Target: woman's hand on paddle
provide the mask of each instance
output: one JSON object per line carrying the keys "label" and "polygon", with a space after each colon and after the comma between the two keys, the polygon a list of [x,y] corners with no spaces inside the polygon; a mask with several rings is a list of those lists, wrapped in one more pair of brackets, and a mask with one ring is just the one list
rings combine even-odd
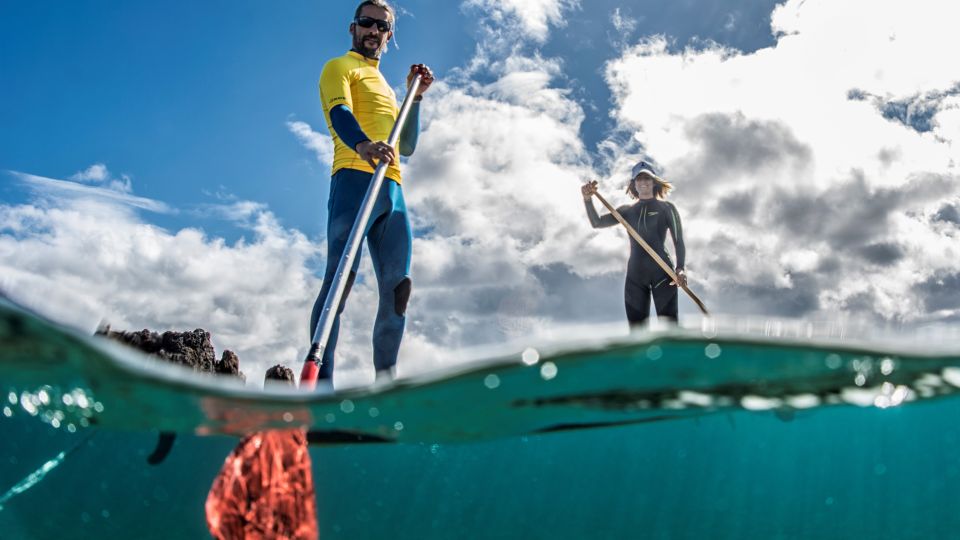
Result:
{"label": "woman's hand on paddle", "polygon": [[677,269],[676,273],[677,281],[671,281],[670,285],[675,286],[679,285],[683,287],[687,287],[687,277],[683,269]]}
{"label": "woman's hand on paddle", "polygon": [[385,142],[381,141],[374,142],[370,141],[364,141],[356,145],[356,152],[375,169],[377,166],[376,160],[382,162],[395,163],[396,157],[394,149]]}
{"label": "woman's hand on paddle", "polygon": [[433,74],[429,67],[423,64],[415,64],[410,66],[410,71],[407,78],[407,85],[409,85],[417,74],[421,74],[421,82],[416,93],[415,97],[421,96],[429,87],[433,83],[435,79]]}
{"label": "woman's hand on paddle", "polygon": [[584,200],[589,200],[593,195],[597,193],[598,189],[598,181],[589,181],[581,186],[581,192],[583,196]]}

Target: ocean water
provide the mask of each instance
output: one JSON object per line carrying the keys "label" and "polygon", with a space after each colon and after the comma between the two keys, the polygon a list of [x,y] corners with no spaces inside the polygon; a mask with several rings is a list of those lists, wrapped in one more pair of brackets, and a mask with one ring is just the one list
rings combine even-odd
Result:
{"label": "ocean water", "polygon": [[[769,412],[738,411],[635,425],[450,444],[372,444],[311,448],[321,538],[824,538],[952,538],[960,533],[960,429],[957,422],[960,400],[950,397],[886,408],[843,405],[807,409],[786,417]],[[144,460],[155,444],[155,434],[100,431],[94,434],[35,487],[8,501],[0,514],[0,538],[207,538],[203,505],[208,489],[236,438],[180,436],[166,461],[153,467]],[[26,415],[0,419],[0,491],[12,486],[56,454],[74,445],[89,432],[67,433]]]}
{"label": "ocean water", "polygon": [[[895,539],[960,537],[960,355],[952,338],[892,339],[901,350],[869,340],[876,348],[765,329],[764,336],[676,330],[553,350],[533,349],[378,389],[356,389],[325,398],[298,392],[261,392],[202,377],[53,325],[13,306],[0,304],[0,539],[209,538],[203,509],[207,494],[225,459],[244,433],[276,427],[308,426],[319,434],[361,433],[387,442],[311,446],[320,538],[356,539],[405,538],[655,538],[762,538]],[[157,429],[180,432],[172,450],[164,462],[150,466],[146,460],[157,442]]]}

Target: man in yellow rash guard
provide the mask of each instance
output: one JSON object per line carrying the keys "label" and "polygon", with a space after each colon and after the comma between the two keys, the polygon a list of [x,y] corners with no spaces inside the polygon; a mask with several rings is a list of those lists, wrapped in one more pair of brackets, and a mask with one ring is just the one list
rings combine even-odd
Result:
{"label": "man in yellow rash guard", "polygon": [[[399,112],[395,94],[379,71],[379,58],[392,34],[394,15],[392,8],[383,0],[367,0],[360,3],[350,26],[352,49],[343,56],[330,60],[324,67],[320,81],[320,94],[326,120],[335,148],[328,206],[327,239],[327,261],[323,285],[312,311],[309,331],[312,339],[341,256],[378,162],[390,163],[365,232],[379,288],[379,305],[373,333],[374,365],[378,378],[391,376],[405,325],[405,311],[411,290],[410,269],[412,235],[401,188],[401,172],[395,150],[386,143]],[[419,109],[423,94],[434,80],[429,67],[418,64],[411,67],[408,83],[416,73],[421,75],[421,83],[399,139],[398,148],[401,155],[408,156],[414,152],[419,132]],[[340,315],[359,266],[359,256],[354,261],[323,357],[318,376],[319,383],[329,385],[332,380]]]}
{"label": "man in yellow rash guard", "polygon": [[[375,141],[387,141],[399,112],[395,94],[380,72],[378,58],[368,58],[352,50],[342,56],[332,59],[324,67],[320,81],[320,94],[328,127],[334,142],[333,175],[341,169],[346,168],[373,173],[375,168],[345,141],[361,143],[363,139]],[[342,106],[355,117],[359,133],[351,129],[350,125],[340,125]],[[399,183],[401,179],[400,164],[393,160],[388,167],[386,177]],[[347,132],[341,133],[346,128]]]}

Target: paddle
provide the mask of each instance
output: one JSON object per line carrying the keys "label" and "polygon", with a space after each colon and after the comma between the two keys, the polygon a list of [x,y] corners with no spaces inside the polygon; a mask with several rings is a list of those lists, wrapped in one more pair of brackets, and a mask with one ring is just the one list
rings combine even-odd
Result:
{"label": "paddle", "polygon": [[[301,372],[300,388],[308,390],[314,389],[323,355],[331,332],[336,313],[336,307],[340,304],[346,285],[345,277],[349,272],[360,246],[364,230],[372,212],[379,191],[383,183],[388,163],[381,161],[376,168],[370,185],[367,191],[347,241],[346,248],[341,257],[314,333],[312,343]],[[410,83],[399,114],[386,144],[395,147],[416,93],[422,80],[419,72]]]}
{"label": "paddle", "polygon": [[667,274],[676,284],[684,290],[697,305],[704,315],[709,315],[708,311],[703,303],[678,277],[672,268],[647,244],[636,230],[630,226],[615,208],[603,197],[597,191],[592,194],[601,202],[620,224],[624,226],[630,235],[651,257]]}
{"label": "paddle", "polygon": [[[204,508],[208,529],[215,540],[256,538],[317,539],[319,532],[312,468],[307,435],[302,428],[263,430],[244,437],[226,458],[208,493]],[[294,371],[278,364],[266,371],[264,386],[278,383],[296,386]]]}

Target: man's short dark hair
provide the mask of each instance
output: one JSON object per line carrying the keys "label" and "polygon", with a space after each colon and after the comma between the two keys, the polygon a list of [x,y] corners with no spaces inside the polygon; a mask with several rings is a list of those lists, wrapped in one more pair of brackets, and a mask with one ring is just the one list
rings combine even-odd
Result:
{"label": "man's short dark hair", "polygon": [[355,13],[355,19],[361,16],[362,9],[366,6],[372,6],[381,8],[387,11],[392,19],[396,19],[395,13],[391,5],[385,0],[365,0],[357,6]]}

